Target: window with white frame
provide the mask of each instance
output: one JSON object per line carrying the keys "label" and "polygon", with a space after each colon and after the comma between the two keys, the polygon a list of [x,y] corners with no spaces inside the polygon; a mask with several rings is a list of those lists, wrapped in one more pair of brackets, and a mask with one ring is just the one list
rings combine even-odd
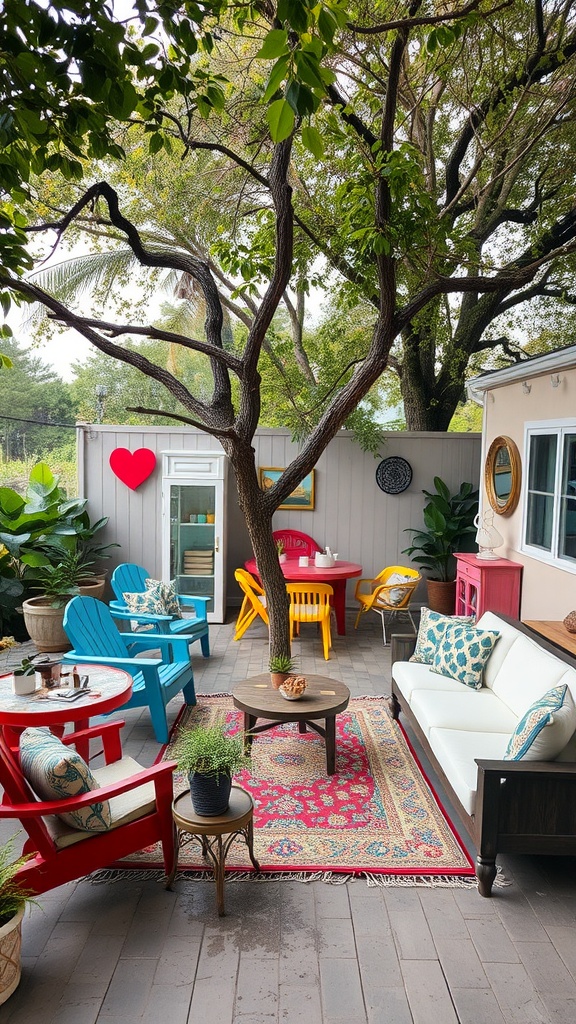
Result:
{"label": "window with white frame", "polygon": [[549,560],[571,563],[576,569],[576,424],[559,426],[541,426],[527,429],[527,481],[524,526],[524,547],[533,554]]}

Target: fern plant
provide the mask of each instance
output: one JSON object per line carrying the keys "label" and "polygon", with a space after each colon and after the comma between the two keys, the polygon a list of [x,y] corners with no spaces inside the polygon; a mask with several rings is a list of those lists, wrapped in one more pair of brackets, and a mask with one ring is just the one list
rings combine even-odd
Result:
{"label": "fern plant", "polygon": [[20,909],[23,903],[35,901],[30,890],[20,884],[15,877],[19,869],[30,857],[25,856],[12,860],[15,835],[0,847],[0,926],[6,924]]}

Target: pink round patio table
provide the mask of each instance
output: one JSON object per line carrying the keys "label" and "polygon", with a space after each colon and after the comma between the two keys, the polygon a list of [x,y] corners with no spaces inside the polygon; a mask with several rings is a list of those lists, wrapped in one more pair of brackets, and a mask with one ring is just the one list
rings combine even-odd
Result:
{"label": "pink round patio table", "polygon": [[[338,635],[345,635],[346,631],[345,619],[346,601],[346,583],[348,579],[361,576],[363,567],[359,564],[347,561],[337,561],[332,568],[316,567],[313,563],[306,567],[300,566],[298,559],[292,559],[280,564],[285,578],[289,582],[319,582],[331,584],[334,592],[333,605],[336,618],[337,629]],[[245,562],[245,569],[260,580],[255,558]]]}

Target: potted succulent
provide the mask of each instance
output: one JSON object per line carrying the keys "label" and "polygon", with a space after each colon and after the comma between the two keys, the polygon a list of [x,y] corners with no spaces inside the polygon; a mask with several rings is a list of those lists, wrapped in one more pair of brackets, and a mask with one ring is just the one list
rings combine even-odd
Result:
{"label": "potted succulent", "polygon": [[281,564],[287,562],[287,554],[285,553],[284,542],[279,539],[275,542],[279,561]]}
{"label": "potted succulent", "polygon": [[13,691],[15,695],[25,695],[33,692],[35,688],[35,674],[36,668],[33,662],[29,658],[24,658],[20,665],[12,669],[13,682],[12,680]]}
{"label": "potted succulent", "polygon": [[274,689],[279,689],[284,683],[288,677],[293,673],[295,666],[293,659],[288,655],[278,655],[270,658],[269,667],[271,684]]}
{"label": "potted succulent", "polygon": [[438,477],[434,477],[435,492],[423,491],[428,500],[423,510],[424,528],[406,530],[413,533],[413,543],[401,553],[412,555],[412,561],[428,571],[429,575],[427,582],[429,608],[445,614],[453,614],[455,609],[455,592],[456,562],[453,553],[470,549],[471,536],[477,532],[473,522],[478,510],[478,491],[473,489],[472,484],[466,482],[462,483],[457,493],[451,495],[448,486]]}
{"label": "potted succulent", "polygon": [[16,876],[20,868],[28,860],[27,855],[12,862],[14,836],[0,848],[0,1004],[4,1003],[16,989],[20,981],[21,973],[21,924],[26,903],[34,901],[29,890],[18,883]]}
{"label": "potted succulent", "polygon": [[226,735],[223,722],[207,726],[196,725],[190,729],[180,730],[174,753],[179,769],[188,774],[191,797],[195,812],[200,815],[210,817],[218,816],[226,812],[228,808],[233,775],[250,764],[250,757],[245,751],[243,737]]}

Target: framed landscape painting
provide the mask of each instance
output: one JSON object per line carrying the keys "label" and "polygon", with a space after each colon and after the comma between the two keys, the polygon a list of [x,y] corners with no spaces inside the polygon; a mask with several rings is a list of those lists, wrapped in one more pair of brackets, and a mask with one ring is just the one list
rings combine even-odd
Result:
{"label": "framed landscape painting", "polygon": [[[312,470],[293,491],[283,503],[277,507],[282,510],[287,509],[314,510],[314,470]],[[266,490],[272,486],[277,481],[284,471],[284,468],[272,467],[259,467],[259,477],[261,489]]]}

